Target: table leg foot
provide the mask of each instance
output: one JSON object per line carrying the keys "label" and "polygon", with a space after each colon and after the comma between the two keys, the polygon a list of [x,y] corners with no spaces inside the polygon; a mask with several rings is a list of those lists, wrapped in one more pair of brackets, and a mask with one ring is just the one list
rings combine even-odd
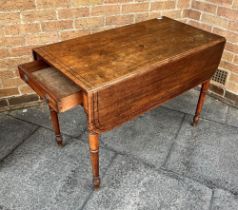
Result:
{"label": "table leg foot", "polygon": [[192,126],[194,126],[194,127],[198,125],[200,118],[200,116],[196,115],[195,115],[193,119]]}
{"label": "table leg foot", "polygon": [[100,186],[100,177],[93,177],[93,181],[94,189],[98,189]]}
{"label": "table leg foot", "polygon": [[63,139],[61,135],[56,135],[56,142],[58,145],[59,146],[63,146]]}

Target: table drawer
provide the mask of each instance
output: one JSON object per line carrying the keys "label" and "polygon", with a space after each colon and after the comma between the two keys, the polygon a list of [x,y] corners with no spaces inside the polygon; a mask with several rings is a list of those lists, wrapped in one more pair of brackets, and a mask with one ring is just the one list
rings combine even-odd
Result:
{"label": "table drawer", "polygon": [[34,61],[29,63],[23,64],[18,67],[21,78],[41,97],[47,101],[50,106],[58,112],[62,112],[72,108],[77,105],[82,104],[82,91],[79,86],[75,84],[67,78],[60,72],[42,61]]}

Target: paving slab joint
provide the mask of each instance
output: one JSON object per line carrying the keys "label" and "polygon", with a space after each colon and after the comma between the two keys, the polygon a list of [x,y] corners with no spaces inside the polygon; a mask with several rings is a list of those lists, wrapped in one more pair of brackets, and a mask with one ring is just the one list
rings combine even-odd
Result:
{"label": "paving slab joint", "polygon": [[2,163],[5,159],[6,159],[20,146],[28,139],[33,135],[34,135],[34,133],[41,127],[39,126],[38,126],[34,129],[33,130],[27,137],[22,140],[22,142],[15,147],[5,156],[0,160],[0,167]]}

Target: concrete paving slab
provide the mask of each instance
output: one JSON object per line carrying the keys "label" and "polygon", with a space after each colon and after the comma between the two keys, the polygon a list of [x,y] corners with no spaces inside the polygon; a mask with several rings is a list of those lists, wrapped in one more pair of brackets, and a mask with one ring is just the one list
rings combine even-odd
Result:
{"label": "concrete paving slab", "polygon": [[152,164],[158,168],[163,164],[168,154],[170,148],[180,127],[184,114],[173,111],[160,107],[141,116],[109,132],[103,134],[101,138],[103,144],[108,147],[118,152],[123,153],[130,154],[140,158],[149,163]]}
{"label": "concrete paving slab", "polygon": [[[181,95],[169,101],[162,106],[175,110],[194,115],[196,110],[196,106],[198,101],[199,95],[199,91],[193,89],[193,90],[188,91]],[[209,96],[207,96],[205,101],[201,115],[202,118],[212,120],[218,122],[222,122],[224,123],[226,119],[226,115],[228,111],[228,106],[225,104]]]}
{"label": "concrete paving slab", "polygon": [[211,210],[237,210],[238,208],[238,198],[237,196],[232,194],[229,192],[219,189],[217,189],[216,191],[215,189],[214,196]]}
{"label": "concrete paving slab", "polygon": [[[75,107],[75,108],[65,112],[59,114],[59,118],[61,130],[61,132],[70,135],[74,137],[80,136],[86,128],[87,127],[87,123],[86,116],[82,107],[80,106]],[[52,128],[51,123],[50,115],[48,107],[49,106],[43,105],[40,107],[34,107],[10,112],[10,116],[11,115],[20,119],[34,123],[44,127],[51,128]]]}
{"label": "concrete paving slab", "polygon": [[[10,115],[25,121],[18,120],[4,114],[0,114],[0,160],[7,155],[5,159],[0,162],[0,210],[56,210],[101,209],[140,210],[144,209],[179,210],[207,209],[216,210],[238,210],[237,196],[238,192],[238,151],[238,113],[237,109],[228,106],[208,97],[202,115],[208,120],[202,120],[197,128],[191,127],[192,115],[187,115],[181,128],[185,113],[194,114],[199,93],[197,90],[192,90],[157,109],[149,112],[122,126],[102,135],[100,153],[100,166],[101,174],[107,173],[102,179],[102,186],[99,191],[92,192],[92,175],[87,142],[86,123],[86,117],[82,108],[78,107],[60,115],[62,131],[67,134],[64,138],[65,148],[60,148],[56,145],[53,132],[48,129],[41,128],[28,138],[38,127],[30,123],[51,129],[50,117],[47,106],[32,108],[10,112]],[[119,155],[114,159],[115,153],[107,149],[113,150],[124,155]],[[212,201],[212,193],[210,187],[215,187]],[[74,136],[78,138],[71,138],[67,135]],[[181,127],[180,134],[176,134]],[[213,121],[222,122],[223,124],[213,122]]]}
{"label": "concrete paving slab", "polygon": [[[71,210],[79,209],[92,191],[92,178],[91,167],[88,149],[88,145],[79,140],[66,138],[65,136],[66,146],[62,148],[58,147],[52,140],[54,137],[54,133],[47,129],[41,128],[37,132],[21,145],[7,158],[3,161],[0,167],[0,205],[10,209],[39,210]],[[101,164],[100,169],[102,174],[103,174],[114,156],[113,152],[108,151],[101,149],[100,154]]]}
{"label": "concrete paving slab", "polygon": [[30,135],[33,133],[33,131],[38,127],[31,124],[24,122],[21,121],[5,115],[4,114],[0,114],[0,160],[1,160],[6,156],[20,144]]}
{"label": "concrete paving slab", "polygon": [[229,107],[227,115],[227,119],[226,123],[229,125],[231,125],[237,127],[238,127],[238,108]]}
{"label": "concrete paving slab", "polygon": [[147,166],[146,166],[139,161],[128,157],[119,155],[113,162],[102,181],[102,186],[99,191],[94,193],[85,206],[84,210],[153,210],[157,209],[166,210],[207,210],[209,206],[209,202],[211,198],[212,193],[210,189],[204,186],[185,178],[185,179],[174,178],[161,174]]}
{"label": "concrete paving slab", "polygon": [[191,117],[186,117],[177,139],[172,149],[171,155],[168,160],[166,167],[171,170],[190,177],[196,180],[203,182],[208,185],[213,186],[213,185],[236,192],[238,192],[238,149],[238,129],[230,126],[204,120],[201,121],[197,128],[190,125]]}

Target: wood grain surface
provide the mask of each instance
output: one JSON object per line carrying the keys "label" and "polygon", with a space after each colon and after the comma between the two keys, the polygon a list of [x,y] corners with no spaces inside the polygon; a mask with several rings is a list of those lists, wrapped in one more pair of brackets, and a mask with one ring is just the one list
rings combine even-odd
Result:
{"label": "wood grain surface", "polygon": [[83,91],[85,109],[88,115],[88,126],[89,130],[99,133],[113,128],[154,107],[211,78],[219,65],[225,42],[223,37],[197,29],[193,27],[165,17],[161,19],[154,19],[127,26],[53,44],[34,49],[34,54],[36,59],[41,59],[49,65],[54,67],[80,87]]}

